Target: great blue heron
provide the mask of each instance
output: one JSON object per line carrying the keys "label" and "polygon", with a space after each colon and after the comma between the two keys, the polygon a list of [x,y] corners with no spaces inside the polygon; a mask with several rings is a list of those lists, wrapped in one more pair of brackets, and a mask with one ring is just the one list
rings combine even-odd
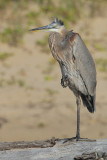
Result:
{"label": "great blue heron", "polygon": [[89,51],[81,38],[79,34],[72,31],[68,31],[65,27],[63,22],[62,21],[55,18],[53,22],[49,25],[38,28],[31,29],[30,31],[34,31],[45,30],[50,32],[49,39],[49,46],[53,56],[58,62],[59,63],[62,75],[61,84],[64,88],[68,86],[73,92],[76,97],[77,111],[77,125],[76,140],[80,140],[80,102],[82,98],[83,105],[87,107],[88,111],[92,113],[95,111],[95,107],[96,87],[96,71],[94,62],[92,57]]}

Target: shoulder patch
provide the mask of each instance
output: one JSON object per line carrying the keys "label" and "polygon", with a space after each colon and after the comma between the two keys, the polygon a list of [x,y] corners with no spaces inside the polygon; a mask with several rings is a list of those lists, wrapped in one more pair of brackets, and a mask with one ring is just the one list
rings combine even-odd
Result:
{"label": "shoulder patch", "polygon": [[71,34],[70,38],[71,44],[73,42],[78,34],[78,33],[71,32],[73,33]]}

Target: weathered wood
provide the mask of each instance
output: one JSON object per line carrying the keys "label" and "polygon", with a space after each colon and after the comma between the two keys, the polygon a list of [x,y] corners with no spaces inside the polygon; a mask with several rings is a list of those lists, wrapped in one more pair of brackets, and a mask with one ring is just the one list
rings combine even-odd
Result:
{"label": "weathered wood", "polygon": [[52,138],[54,139],[43,141],[24,142],[10,142],[0,143],[0,160],[59,160],[57,159],[62,160],[107,160],[107,139],[99,140],[91,142],[92,141],[78,141],[80,142],[72,141],[67,141],[64,139],[56,139]]}
{"label": "weathered wood", "polygon": [[29,142],[31,141],[26,142],[24,141],[10,142],[4,142],[0,143],[0,151],[13,149],[17,149],[32,148],[42,148],[53,147],[56,143],[57,139],[53,138],[52,139],[43,141],[37,141]]}
{"label": "weathered wood", "polygon": [[95,159],[100,160],[106,160],[107,158],[107,153],[103,152],[93,152],[91,153],[84,153],[80,156],[76,156],[74,159],[75,160],[97,160]]}

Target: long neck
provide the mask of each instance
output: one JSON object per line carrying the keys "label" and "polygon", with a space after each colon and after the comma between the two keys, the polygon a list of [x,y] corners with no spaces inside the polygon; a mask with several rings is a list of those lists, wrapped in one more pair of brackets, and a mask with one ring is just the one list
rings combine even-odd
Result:
{"label": "long neck", "polygon": [[51,32],[49,36],[49,46],[53,56],[57,61],[60,61],[62,56],[64,55],[61,56],[61,50],[63,50],[64,49],[66,45],[66,40],[65,42],[66,37],[65,39],[66,36],[65,31],[63,34],[56,32]]}
{"label": "long neck", "polygon": [[52,47],[57,45],[58,47],[60,45],[64,38],[64,36],[57,32],[51,32],[49,36],[49,42],[51,42]]}
{"label": "long neck", "polygon": [[59,32],[50,32],[49,39],[49,43],[50,49],[54,47],[55,48],[56,47],[62,49],[59,47],[63,47],[63,43],[61,43],[65,41],[64,40],[68,32],[65,28],[61,29],[60,28]]}

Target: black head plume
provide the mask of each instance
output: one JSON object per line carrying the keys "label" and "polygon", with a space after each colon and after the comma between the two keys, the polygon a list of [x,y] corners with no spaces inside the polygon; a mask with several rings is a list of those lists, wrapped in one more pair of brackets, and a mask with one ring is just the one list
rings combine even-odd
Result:
{"label": "black head plume", "polygon": [[58,18],[56,18],[55,17],[54,22],[61,26],[65,24],[64,23],[62,20],[58,20]]}

